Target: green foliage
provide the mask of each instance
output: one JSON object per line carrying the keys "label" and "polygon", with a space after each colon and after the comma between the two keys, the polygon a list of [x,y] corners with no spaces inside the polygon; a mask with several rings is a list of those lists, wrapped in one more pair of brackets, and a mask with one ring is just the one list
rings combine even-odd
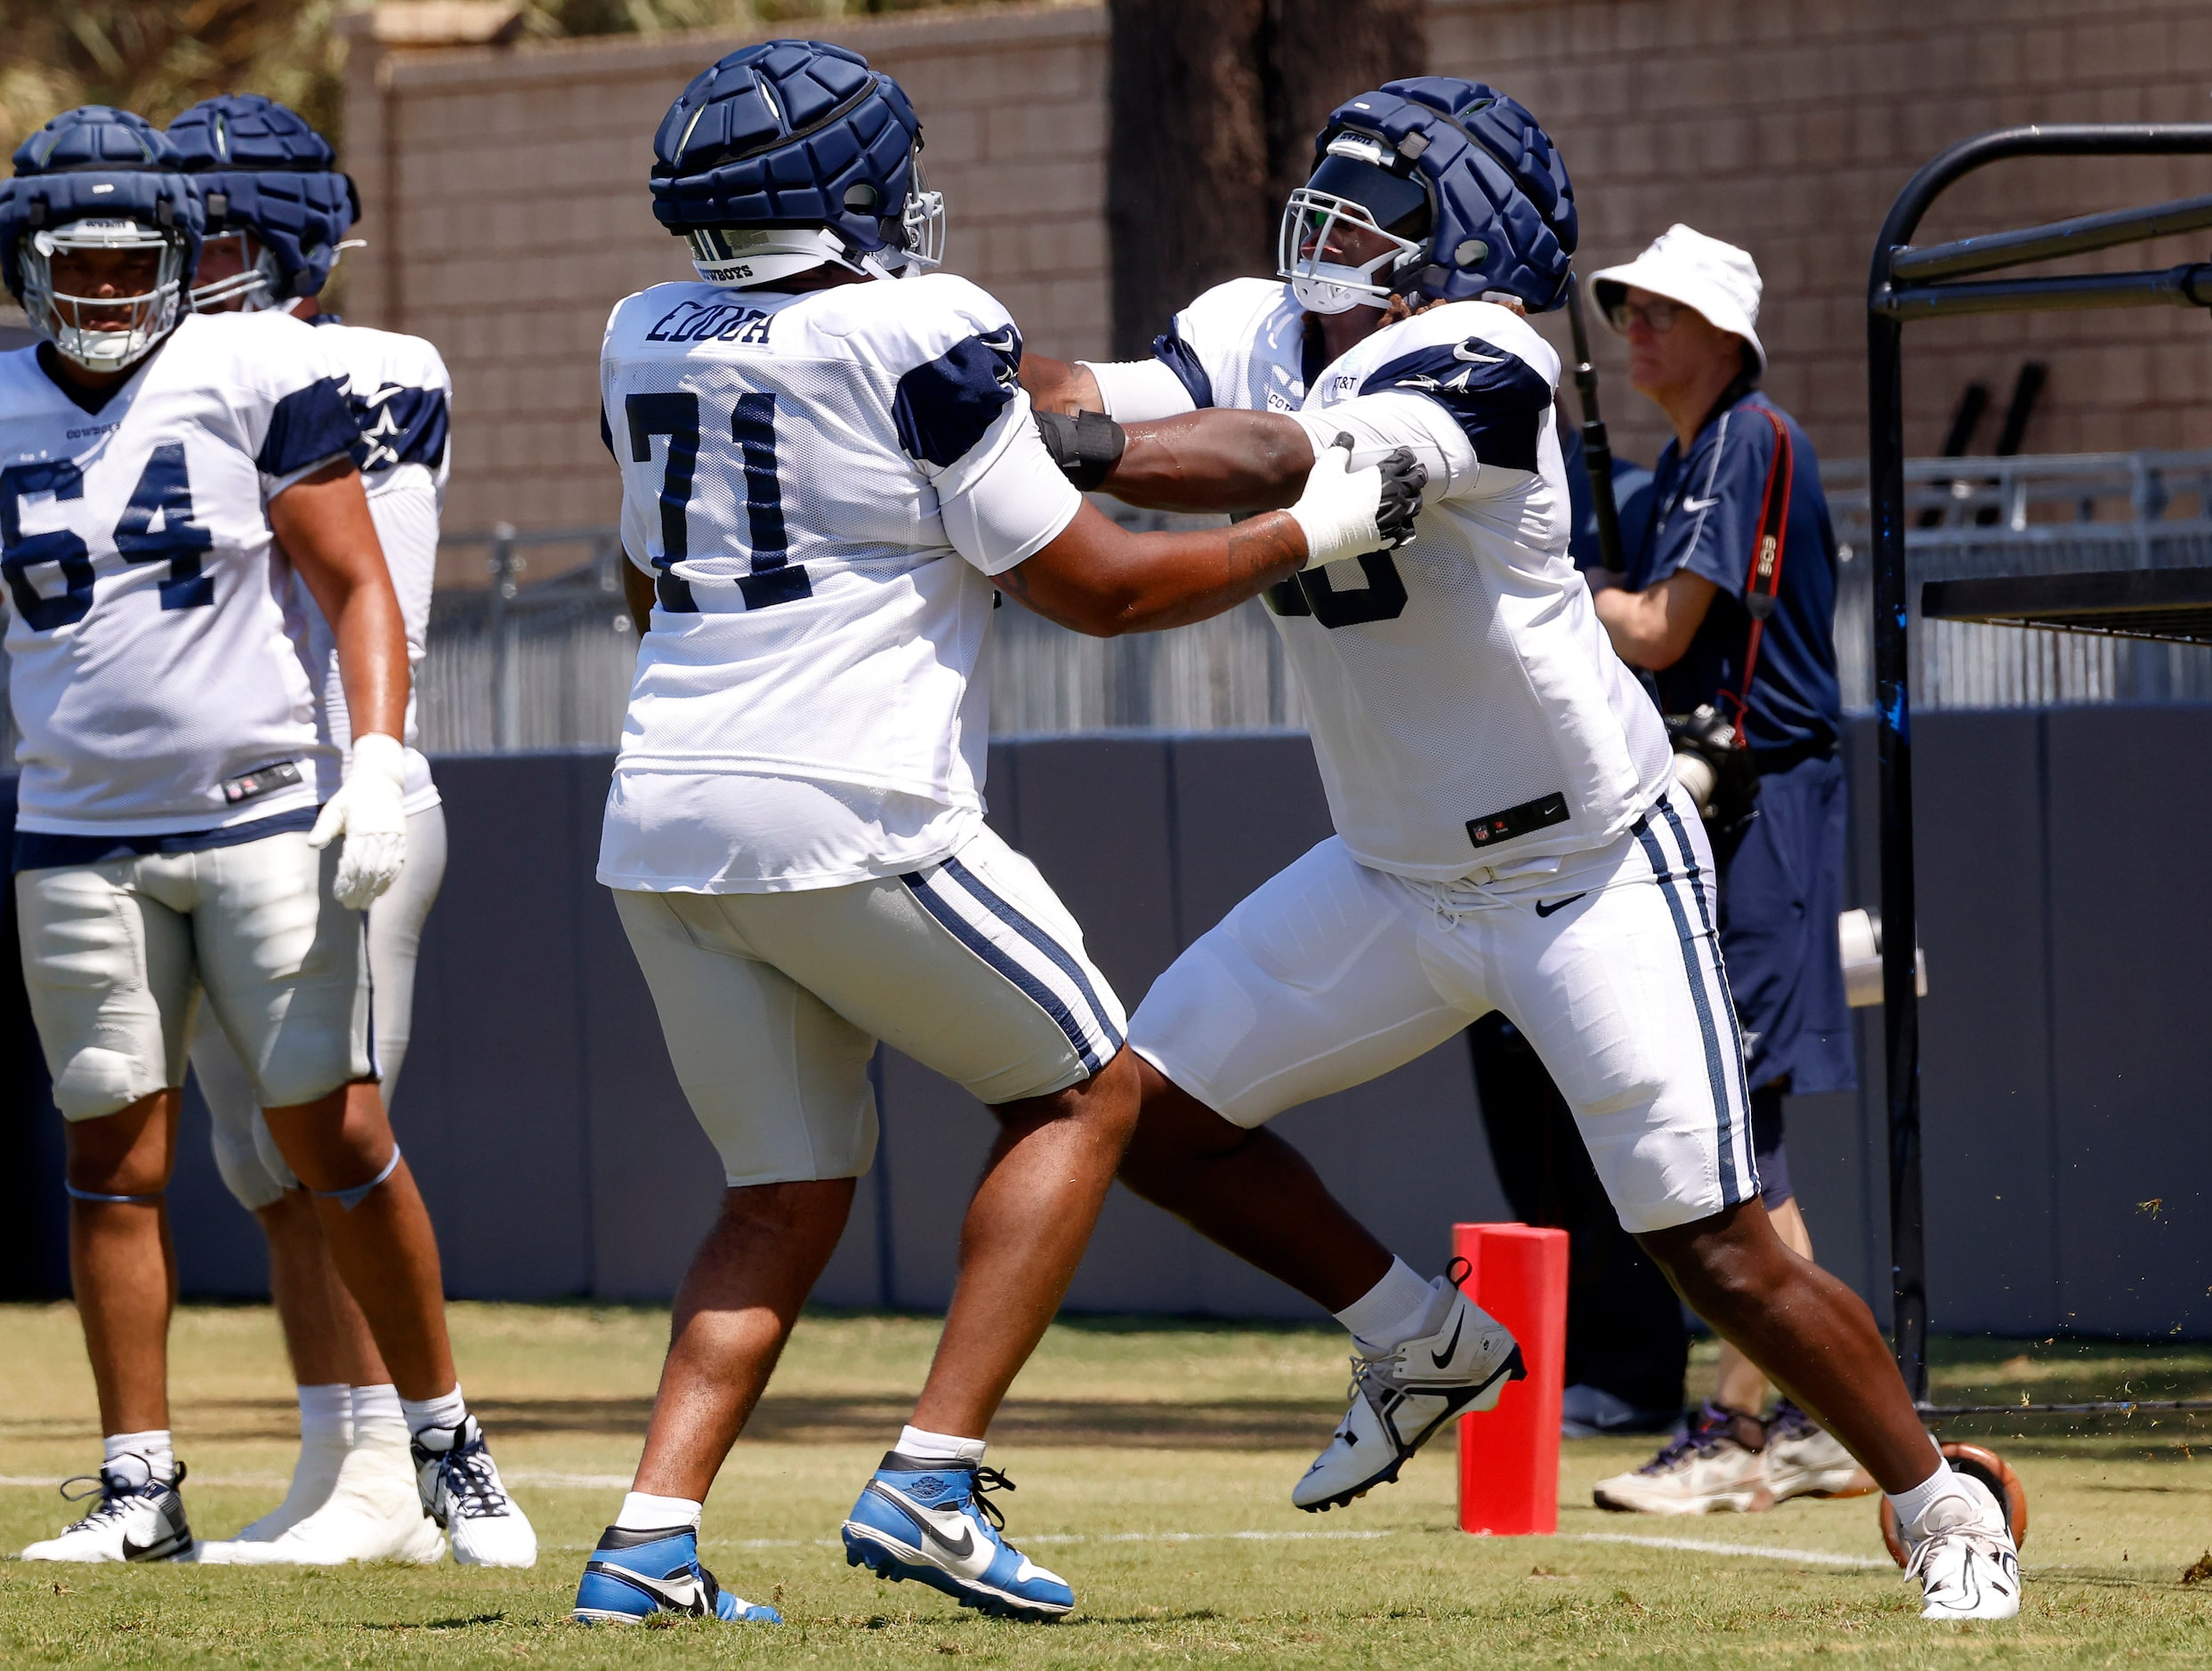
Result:
{"label": "green foliage", "polygon": [[330,28],[341,0],[0,0],[0,145],[12,151],[23,137],[59,111],[89,101],[116,105],[162,125],[193,102],[225,92],[260,91],[292,105],[326,133],[335,129],[339,116],[342,52]]}

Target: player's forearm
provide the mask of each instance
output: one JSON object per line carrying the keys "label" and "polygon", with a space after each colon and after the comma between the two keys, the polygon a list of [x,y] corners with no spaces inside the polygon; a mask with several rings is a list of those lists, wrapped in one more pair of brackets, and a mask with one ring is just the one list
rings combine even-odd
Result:
{"label": "player's forearm", "polygon": [[1104,404],[1095,378],[1086,366],[1025,351],[1019,374],[1021,385],[1029,395],[1035,409],[1070,414],[1079,411],[1104,411]]}
{"label": "player's forearm", "polygon": [[1101,488],[1127,504],[1146,508],[1197,513],[1241,513],[1280,509],[1296,501],[1313,462],[1312,444],[1301,426],[1280,415],[1214,408],[1183,416],[1127,426],[1125,450]]}
{"label": "player's forearm", "polygon": [[997,585],[1037,614],[1087,635],[1106,637],[1189,625],[1225,612],[1305,567],[1309,555],[1305,534],[1294,517],[1271,513],[1230,528],[1181,534],[1131,534],[1097,518],[1110,534],[1090,531],[1081,561],[1081,584],[1074,585],[1051,564],[1030,561],[994,577]]}
{"label": "player's forearm", "polygon": [[409,687],[408,658],[404,620],[358,475],[350,463],[335,464],[287,488],[268,506],[271,529],[333,630],[351,731],[356,738],[374,732],[402,736]]}

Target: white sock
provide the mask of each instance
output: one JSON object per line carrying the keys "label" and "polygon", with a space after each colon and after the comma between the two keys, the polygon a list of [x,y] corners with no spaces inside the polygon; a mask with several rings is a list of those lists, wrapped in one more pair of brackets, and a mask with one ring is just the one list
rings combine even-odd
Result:
{"label": "white sock", "polygon": [[300,1384],[296,1389],[300,1415],[301,1435],[303,1447],[320,1444],[341,1449],[351,1444],[353,1422],[350,1388],[343,1384]]}
{"label": "white sock", "polygon": [[924,1431],[909,1425],[903,1428],[895,1449],[902,1456],[931,1463],[980,1463],[986,1450],[986,1441],[981,1439],[970,1439]]}
{"label": "white sock", "polygon": [[175,1473],[173,1436],[171,1430],[153,1430],[104,1436],[103,1470],[134,1486],[143,1485],[152,1479],[173,1480]]}
{"label": "white sock", "polygon": [[626,1494],[614,1524],[616,1529],[630,1530],[654,1530],[682,1527],[696,1531],[700,1525],[704,1506],[697,1501],[633,1491]]}
{"label": "white sock", "polygon": [[408,1437],[408,1429],[396,1387],[389,1384],[349,1388],[353,1443],[357,1445],[372,1442],[401,1443]]}
{"label": "white sock", "polygon": [[1947,1461],[1939,1456],[1934,1472],[1920,1484],[1904,1492],[1888,1495],[1901,1529],[1909,1536],[1928,1509],[1937,1501],[1958,1491],[1957,1480]]}
{"label": "white sock", "polygon": [[461,1387],[457,1384],[448,1393],[425,1401],[400,1400],[410,1436],[419,1438],[432,1428],[456,1428],[465,1419],[467,1409]]}
{"label": "white sock", "polygon": [[1437,1290],[1401,1260],[1394,1257],[1391,1268],[1372,1289],[1334,1316],[1360,1341],[1369,1347],[1386,1350],[1428,1331],[1424,1326],[1436,1304]]}

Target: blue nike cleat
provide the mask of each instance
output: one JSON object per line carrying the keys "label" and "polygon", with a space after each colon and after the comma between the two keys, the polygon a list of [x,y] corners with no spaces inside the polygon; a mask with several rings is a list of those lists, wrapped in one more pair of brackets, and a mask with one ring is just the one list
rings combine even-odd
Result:
{"label": "blue nike cleat", "polygon": [[982,1492],[1016,1489],[999,1471],[971,1463],[937,1464],[893,1452],[886,1452],[876,1474],[863,1489],[842,1530],[849,1564],[862,1565],[891,1582],[917,1579],[988,1615],[1047,1623],[1066,1617],[1073,1609],[1073,1591],[1061,1577],[1036,1566],[1000,1536],[1005,1518]]}
{"label": "blue nike cleat", "polygon": [[772,1607],[749,1603],[725,1591],[698,1561],[696,1532],[686,1526],[661,1530],[633,1530],[609,1527],[596,1547],[579,1584],[572,1617],[586,1625],[640,1623],[659,1614],[714,1618],[723,1621],[781,1624],[781,1614]]}

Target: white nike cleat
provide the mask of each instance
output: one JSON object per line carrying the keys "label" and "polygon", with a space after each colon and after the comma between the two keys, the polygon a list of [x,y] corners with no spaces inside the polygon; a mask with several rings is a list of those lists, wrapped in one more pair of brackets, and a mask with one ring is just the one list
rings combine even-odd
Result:
{"label": "white nike cleat", "polygon": [[[153,1562],[191,1559],[194,1545],[179,1490],[187,1471],[180,1463],[173,1478],[138,1484],[104,1467],[100,1476],[78,1476],[63,1483],[64,1500],[82,1501],[98,1492],[99,1505],[54,1538],[28,1546],[19,1558],[25,1561]],[[81,1482],[94,1489],[73,1494],[69,1488]]]}
{"label": "white nike cleat", "polygon": [[[1396,1481],[1404,1462],[1457,1415],[1494,1409],[1506,1382],[1525,1376],[1517,1343],[1505,1327],[1454,1290],[1437,1328],[1379,1353],[1360,1346],[1354,1355],[1349,1410],[1328,1445],[1293,1488],[1293,1503],[1303,1511],[1321,1512],[1348,1504],[1376,1485]],[[1442,1278],[1432,1286],[1447,1292]]]}
{"label": "white nike cleat", "polygon": [[2007,1619],[2018,1615],[2021,1590],[2017,1550],[2003,1512],[1986,1485],[1961,1470],[1952,1475],[1962,1489],[1938,1498],[1912,1527],[1900,1530],[1911,1553],[1905,1573],[1921,1582],[1924,1598],[1923,1619],[1939,1620]]}
{"label": "white nike cleat", "polygon": [[332,1566],[356,1562],[387,1562],[422,1565],[438,1564],[446,1553],[446,1541],[436,1522],[424,1513],[403,1429],[396,1443],[391,1438],[371,1439],[350,1448],[329,1497],[321,1507],[273,1538],[201,1544],[198,1560],[206,1564]]}
{"label": "white nike cleat", "polygon": [[1879,1488],[1847,1450],[1794,1403],[1784,1401],[1765,1425],[1764,1471],[1771,1498],[1776,1504],[1799,1497],[1843,1497],[1869,1495]]}
{"label": "white nike cleat", "polygon": [[[279,1505],[240,1530],[231,1543],[265,1543],[274,1540],[318,1511],[330,1498],[349,1449],[342,1439],[321,1439],[303,1442],[284,1499]],[[203,1543],[201,1560],[212,1558],[206,1552],[222,1546]]]}
{"label": "white nike cleat", "polygon": [[422,1509],[449,1536],[454,1560],[459,1564],[529,1569],[537,1562],[537,1538],[530,1522],[505,1490],[475,1417],[467,1415],[457,1426],[431,1428],[415,1436],[411,1448]]}
{"label": "white nike cleat", "polygon": [[1597,1507],[1612,1511],[1676,1515],[1699,1514],[1719,1511],[1754,1512],[1772,1507],[1774,1499],[1768,1481],[1762,1424],[1756,1418],[1707,1402],[1692,1417],[1685,1430],[1642,1468],[1597,1481],[1592,1491]]}

